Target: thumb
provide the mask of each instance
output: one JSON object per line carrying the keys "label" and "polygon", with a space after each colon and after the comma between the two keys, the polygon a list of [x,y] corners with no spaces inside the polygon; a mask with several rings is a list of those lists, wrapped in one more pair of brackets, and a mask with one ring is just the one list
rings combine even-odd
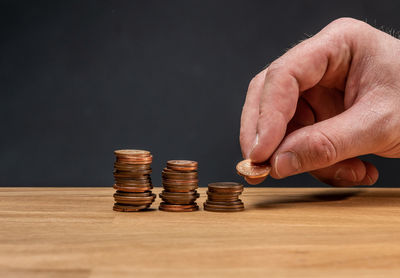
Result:
{"label": "thumb", "polygon": [[374,133],[377,128],[375,123],[362,107],[356,105],[336,116],[327,120],[297,130],[286,137],[271,158],[272,169],[271,176],[275,178],[281,178],[299,173],[312,171],[330,166],[338,162],[346,159],[373,152],[376,145]]}

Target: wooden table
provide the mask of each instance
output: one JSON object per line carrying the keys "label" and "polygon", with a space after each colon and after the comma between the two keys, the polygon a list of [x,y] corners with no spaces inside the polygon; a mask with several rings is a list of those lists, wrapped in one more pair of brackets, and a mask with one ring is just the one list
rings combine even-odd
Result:
{"label": "wooden table", "polygon": [[[246,189],[242,197],[247,211],[235,213],[216,213],[204,211],[181,213],[162,212],[158,210],[136,213],[122,213],[112,211],[112,188],[0,188],[0,277],[212,277],[386,277],[400,277],[400,189],[303,189],[252,188]],[[198,203],[203,204],[205,189],[200,189],[201,197]],[[159,198],[151,207],[157,208]],[[160,188],[153,190],[158,193]]]}

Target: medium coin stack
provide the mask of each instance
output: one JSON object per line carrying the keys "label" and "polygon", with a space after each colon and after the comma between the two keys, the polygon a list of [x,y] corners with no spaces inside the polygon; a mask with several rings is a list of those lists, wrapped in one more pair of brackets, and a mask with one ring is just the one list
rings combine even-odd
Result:
{"label": "medium coin stack", "polygon": [[244,206],[243,202],[239,199],[239,195],[243,192],[243,185],[238,183],[232,182],[217,182],[215,183],[211,183],[208,185],[208,189],[207,193],[208,197],[204,205],[204,209],[208,211],[221,212],[233,212],[240,211],[244,210]]}
{"label": "medium coin stack", "polygon": [[117,190],[114,195],[115,203],[112,210],[126,212],[140,211],[149,208],[157,196],[150,191],[153,188],[150,175],[152,170],[151,168],[152,156],[149,151],[141,150],[116,150],[114,153],[116,157],[116,160],[114,164],[114,175],[115,183],[113,187]]}
{"label": "medium coin stack", "polygon": [[167,167],[162,170],[162,178],[164,190],[159,195],[163,202],[160,203],[159,209],[164,211],[183,212],[195,211],[199,209],[197,203],[195,202],[199,195],[196,190],[198,187],[198,171],[197,173],[198,164],[196,161],[180,160],[171,160],[167,162]]}

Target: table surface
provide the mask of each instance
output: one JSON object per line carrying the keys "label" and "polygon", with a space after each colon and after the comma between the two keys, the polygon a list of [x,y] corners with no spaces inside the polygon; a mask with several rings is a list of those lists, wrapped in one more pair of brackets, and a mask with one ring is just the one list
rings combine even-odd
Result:
{"label": "table surface", "polygon": [[[150,211],[135,213],[113,212],[113,188],[0,188],[0,277],[127,277],[152,277],[156,276],[171,277],[289,277],[400,277],[400,189],[367,189],[255,188],[246,188],[241,198],[246,206],[246,211],[233,213],[218,213],[205,211],[176,213],[157,210],[160,199],[156,200]],[[203,203],[205,199],[205,189],[201,188],[199,203]],[[154,192],[159,193],[161,188],[155,188]]]}

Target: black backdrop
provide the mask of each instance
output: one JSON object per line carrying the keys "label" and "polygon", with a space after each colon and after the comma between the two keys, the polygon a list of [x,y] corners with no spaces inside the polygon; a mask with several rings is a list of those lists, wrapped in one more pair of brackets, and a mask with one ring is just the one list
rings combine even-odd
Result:
{"label": "black backdrop", "polygon": [[[234,166],[241,158],[238,136],[240,115],[248,83],[257,72],[295,43],[315,33],[335,18],[349,16],[364,20],[377,27],[400,29],[400,1],[244,1],[1,1],[0,14],[0,31],[0,116],[1,131],[0,142],[0,186],[112,186],[113,150],[119,148],[141,148],[151,150],[154,155],[153,176],[156,185],[160,184],[160,172],[167,159],[190,159],[199,161],[201,184],[205,185],[208,181],[241,180],[235,173]],[[396,186],[396,160],[367,157],[377,164],[381,174],[378,186]],[[269,179],[262,185],[269,186],[324,186],[305,174],[278,181]]]}

